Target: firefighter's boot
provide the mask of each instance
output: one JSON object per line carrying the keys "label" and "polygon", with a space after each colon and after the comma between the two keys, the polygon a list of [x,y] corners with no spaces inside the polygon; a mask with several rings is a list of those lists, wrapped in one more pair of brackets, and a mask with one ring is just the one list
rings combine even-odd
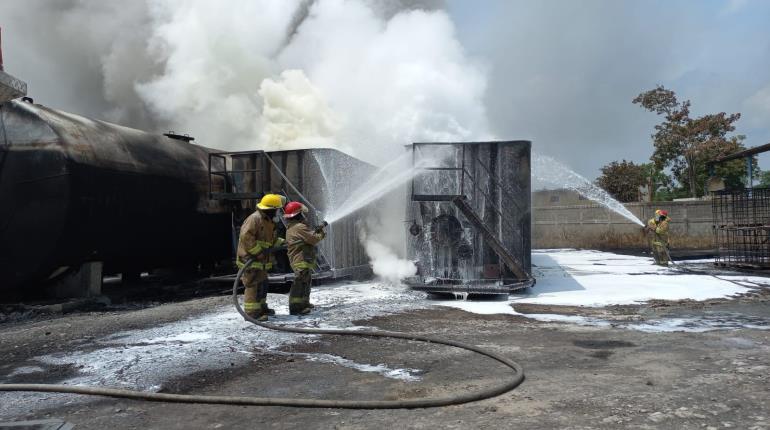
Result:
{"label": "firefighter's boot", "polygon": [[275,316],[275,310],[268,307],[267,302],[267,294],[269,285],[269,281],[266,274],[264,279],[259,285],[257,292],[257,297],[258,301],[262,304],[260,311],[267,316]]}
{"label": "firefighter's boot", "polygon": [[310,282],[310,272],[307,270],[296,272],[289,294],[289,309],[291,315],[303,315],[309,313],[311,309],[307,304],[305,294],[306,291]]}
{"label": "firefighter's boot", "polygon": [[257,294],[258,296],[258,290],[257,286],[246,285],[244,292],[244,303],[243,307],[246,314],[253,317],[254,316],[261,311],[261,304],[258,303]]}
{"label": "firefighter's boot", "polygon": [[304,303],[306,307],[311,309],[315,308],[315,305],[310,302],[310,293],[312,281],[312,277],[310,275],[310,280],[305,283],[304,289],[303,293]]}

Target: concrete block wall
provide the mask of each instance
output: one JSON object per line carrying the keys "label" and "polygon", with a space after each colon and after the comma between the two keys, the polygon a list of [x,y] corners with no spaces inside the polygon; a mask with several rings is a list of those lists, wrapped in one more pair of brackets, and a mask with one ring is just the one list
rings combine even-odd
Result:
{"label": "concrete block wall", "polygon": [[[533,207],[532,226],[532,234],[533,248],[570,248],[647,250],[649,246],[648,237],[642,233],[642,228],[600,205],[586,205],[552,206],[537,206]],[[625,204],[626,208],[644,222],[652,218],[656,209],[667,209],[671,218],[670,241],[672,249],[693,250],[709,250],[714,248],[711,200],[699,201],[640,203]]]}

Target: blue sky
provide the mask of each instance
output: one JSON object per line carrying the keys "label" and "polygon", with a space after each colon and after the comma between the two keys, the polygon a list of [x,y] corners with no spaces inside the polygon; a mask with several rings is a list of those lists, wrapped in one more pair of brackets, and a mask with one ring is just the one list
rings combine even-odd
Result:
{"label": "blue sky", "polygon": [[[457,27],[458,37],[470,55],[486,64],[489,74],[486,104],[494,131],[502,138],[532,138],[535,150],[560,158],[586,176],[595,177],[603,163],[623,158],[639,162],[647,161],[653,149],[649,135],[658,118],[630,102],[640,92],[660,84],[675,90],[680,97],[692,101],[694,114],[725,111],[743,113],[736,132],[747,135],[746,146],[770,143],[770,2],[761,0],[721,1],[637,1],[595,0],[585,1],[479,1],[448,0],[447,7]],[[760,158],[760,166],[770,170],[770,155]]]}

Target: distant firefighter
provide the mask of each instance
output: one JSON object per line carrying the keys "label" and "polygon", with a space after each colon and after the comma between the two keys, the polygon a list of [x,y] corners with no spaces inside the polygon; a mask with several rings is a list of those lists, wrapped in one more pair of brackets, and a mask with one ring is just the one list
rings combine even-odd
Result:
{"label": "distant firefighter", "polygon": [[651,246],[655,264],[667,267],[670,261],[668,247],[669,246],[668,237],[669,225],[670,219],[667,211],[658,209],[655,213],[655,217],[649,220],[645,229],[650,234],[651,240]]}
{"label": "distant firefighter", "polygon": [[287,252],[294,275],[294,281],[289,292],[289,309],[291,315],[303,315],[309,313],[314,306],[310,302],[310,293],[312,277],[312,272],[316,267],[316,257],[317,251],[315,245],[325,238],[324,224],[314,230],[305,223],[305,215],[308,211],[306,206],[298,202],[289,202],[284,209],[284,216],[288,221],[286,234]]}
{"label": "distant firefighter", "polygon": [[257,205],[257,210],[245,220],[241,227],[238,246],[236,264],[240,270],[251,256],[255,260],[244,270],[241,279],[245,287],[244,298],[244,311],[251,317],[265,322],[269,315],[275,315],[274,309],[268,308],[266,300],[268,287],[268,272],[273,266],[273,251],[282,245],[285,239],[276,236],[277,212],[282,206],[284,201],[282,196],[274,194],[266,194]]}

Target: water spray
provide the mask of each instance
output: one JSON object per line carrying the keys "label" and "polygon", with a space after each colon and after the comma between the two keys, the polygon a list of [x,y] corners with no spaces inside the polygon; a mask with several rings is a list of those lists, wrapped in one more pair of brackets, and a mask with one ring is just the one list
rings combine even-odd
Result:
{"label": "water spray", "polygon": [[645,224],[625,207],[622,203],[612,197],[608,192],[597,186],[587,179],[565,165],[550,157],[539,154],[533,154],[532,165],[532,176],[539,181],[555,186],[572,190],[584,197],[597,203],[638,225],[644,227]]}

